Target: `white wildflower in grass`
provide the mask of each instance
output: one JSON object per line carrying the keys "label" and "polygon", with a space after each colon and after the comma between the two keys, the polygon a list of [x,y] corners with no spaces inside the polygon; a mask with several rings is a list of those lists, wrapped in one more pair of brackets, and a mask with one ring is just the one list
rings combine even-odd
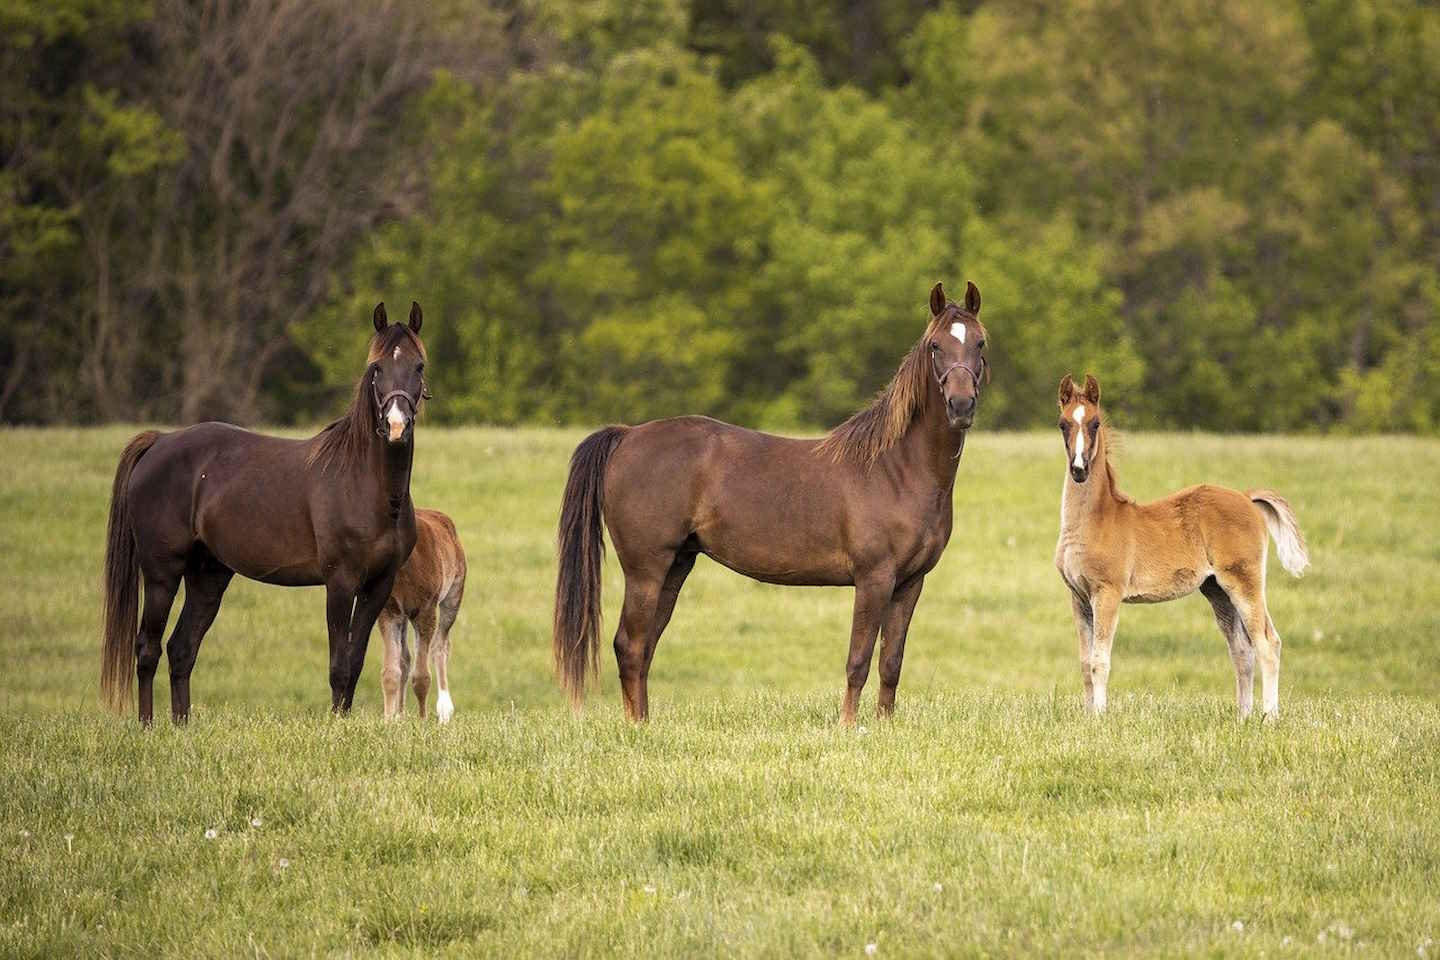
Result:
{"label": "white wildflower in grass", "polygon": [[1427,936],[1417,945],[1417,956],[1423,959],[1430,957],[1430,951],[1434,944],[1433,939]]}
{"label": "white wildflower in grass", "polygon": [[878,945],[873,942],[865,944],[864,951],[867,956],[875,956],[878,951]]}
{"label": "white wildflower in grass", "polygon": [[19,832],[20,839],[24,840],[28,840],[31,836],[30,831],[23,829]]}
{"label": "white wildflower in grass", "polygon": [[1239,934],[1244,932],[1245,926],[1243,921],[1236,919],[1231,925],[1231,930],[1235,933]]}
{"label": "white wildflower in grass", "polygon": [[943,891],[943,885],[939,882],[935,882],[933,885],[933,891],[938,894]]}
{"label": "white wildflower in grass", "polygon": [[653,884],[646,884],[643,888],[644,893],[648,895],[654,895],[657,891],[657,887]]}
{"label": "white wildflower in grass", "polygon": [[1317,642],[1322,641],[1325,635],[1323,630],[1317,627],[1312,631],[1312,639]]}
{"label": "white wildflower in grass", "polygon": [[258,817],[253,817],[250,822],[250,826],[257,829],[263,826],[262,818]]}
{"label": "white wildflower in grass", "polygon": [[214,828],[210,828],[205,831],[204,836],[206,840],[215,840],[218,836],[218,831]]}
{"label": "white wildflower in grass", "polygon": [[1293,937],[1289,935],[1285,935],[1282,939],[1281,944],[1282,947],[1289,947],[1293,942]]}
{"label": "white wildflower in grass", "polygon": [[866,735],[868,732],[867,728],[862,725],[858,727],[858,734],[862,735]]}
{"label": "white wildflower in grass", "polygon": [[290,861],[286,858],[281,857],[277,862],[279,869],[283,870],[287,869],[290,865]]}

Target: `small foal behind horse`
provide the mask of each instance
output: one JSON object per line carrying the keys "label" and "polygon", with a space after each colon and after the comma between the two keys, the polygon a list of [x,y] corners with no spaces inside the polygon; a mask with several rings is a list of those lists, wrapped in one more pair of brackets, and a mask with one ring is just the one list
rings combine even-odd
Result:
{"label": "small foal behind horse", "polygon": [[[411,678],[420,716],[424,718],[430,683],[429,663],[432,657],[439,689],[435,710],[439,723],[447,723],[454,712],[448,681],[449,634],[463,598],[467,569],[465,555],[454,524],[448,516],[436,510],[415,509],[417,541],[407,561],[397,575],[390,597],[378,619],[384,658],[381,680],[386,720],[402,714],[406,679]],[[413,678],[411,674],[411,657],[406,641],[406,620],[416,627],[417,647]]]}
{"label": "small foal behind horse", "polygon": [[1280,495],[1268,490],[1239,491],[1212,485],[1192,486],[1155,502],[1140,505],[1119,490],[1107,456],[1107,426],[1100,410],[1100,384],[1088,374],[1082,390],[1066,375],[1059,388],[1060,424],[1066,446],[1067,472],[1062,493],[1061,526],[1054,562],[1070,590],[1078,636],[1086,706],[1097,712],[1105,711],[1111,649],[1121,603],[1163,602],[1200,590],[1208,599],[1229,649],[1236,673],[1237,703],[1242,719],[1252,710],[1255,660],[1258,651],[1262,676],[1263,712],[1268,717],[1277,717],[1281,639],[1266,610],[1266,529],[1275,538],[1280,565],[1297,578],[1309,563],[1305,542],[1292,508]]}

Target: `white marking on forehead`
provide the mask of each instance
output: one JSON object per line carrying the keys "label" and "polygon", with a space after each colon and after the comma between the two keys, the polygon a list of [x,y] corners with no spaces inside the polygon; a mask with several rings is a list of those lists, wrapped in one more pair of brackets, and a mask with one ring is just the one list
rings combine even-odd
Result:
{"label": "white marking on forehead", "polygon": [[1082,405],[1076,408],[1072,413],[1072,417],[1075,421],[1078,424],[1082,423],[1086,413],[1086,407]]}
{"label": "white marking on forehead", "polygon": [[957,339],[963,344],[966,342],[967,332],[967,326],[962,322],[956,322],[951,324],[950,331],[951,335]]}
{"label": "white marking on forehead", "polygon": [[393,359],[398,360],[400,356],[401,352],[401,346],[397,345],[394,349],[393,354]]}
{"label": "white marking on forehead", "polygon": [[[1076,431],[1076,450],[1073,462],[1074,467],[1084,468],[1084,463],[1082,458],[1085,446],[1084,429]],[[1083,420],[1087,409],[1081,404],[1072,413],[1072,417],[1077,424],[1083,426]]]}

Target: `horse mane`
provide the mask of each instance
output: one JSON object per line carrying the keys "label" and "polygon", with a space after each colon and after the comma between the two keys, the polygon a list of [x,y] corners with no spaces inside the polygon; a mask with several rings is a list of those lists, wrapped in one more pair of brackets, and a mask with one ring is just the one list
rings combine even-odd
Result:
{"label": "horse mane", "polygon": [[396,323],[374,334],[369,344],[366,369],[357,382],[349,408],[343,415],[329,424],[314,438],[306,460],[307,467],[320,466],[323,473],[335,465],[358,459],[369,439],[378,428],[378,413],[371,401],[370,380],[372,366],[406,338],[425,359],[426,353],[423,343],[405,324]]}
{"label": "horse mane", "polygon": [[939,317],[932,319],[924,334],[909,350],[892,378],[870,404],[830,431],[819,443],[815,451],[837,463],[848,460],[868,467],[903,438],[911,423],[922,412],[933,371],[928,357],[927,346],[934,332],[956,318],[979,319],[951,302]]}
{"label": "horse mane", "polygon": [[1104,432],[1104,438],[1105,468],[1108,486],[1113,499],[1121,503],[1134,503],[1134,499],[1119,489],[1118,480],[1118,475],[1114,468],[1111,455],[1123,449],[1123,435],[1112,427],[1108,415],[1101,409],[1101,427]]}

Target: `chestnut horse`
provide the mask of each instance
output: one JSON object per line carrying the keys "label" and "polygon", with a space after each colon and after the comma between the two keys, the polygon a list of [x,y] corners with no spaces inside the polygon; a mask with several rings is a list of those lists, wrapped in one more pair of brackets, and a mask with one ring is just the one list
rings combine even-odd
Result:
{"label": "chestnut horse", "polygon": [[625,594],[614,644],[626,714],[636,722],[648,716],[647,674],[657,645],[696,557],[702,553],[748,578],[779,584],[856,587],[842,721],[853,724],[879,630],[883,632],[878,714],[893,711],[908,628],[926,575],[939,560],[952,530],[952,491],[965,437],[974,420],[982,382],[988,381],[985,329],[978,320],[981,293],[969,283],[963,306],[950,302],[936,283],[924,332],[875,401],[820,440],[777,437],[697,416],[602,428],[581,442],[572,457],[559,524],[559,565],[554,616],[553,653],[559,678],[578,708],[588,673],[598,670],[604,520],[625,577]]}
{"label": "chestnut horse", "polygon": [[1281,639],[1267,611],[1265,596],[1267,532],[1274,538],[1280,564],[1298,578],[1309,563],[1306,545],[1293,510],[1284,498],[1270,490],[1239,491],[1212,485],[1194,486],[1141,506],[1120,491],[1107,456],[1110,431],[1100,407],[1100,384],[1089,374],[1081,390],[1067,374],[1059,386],[1060,425],[1066,448],[1067,470],[1062,493],[1061,528],[1054,561],[1071,594],[1086,706],[1097,712],[1105,711],[1111,652],[1120,603],[1162,602],[1200,591],[1208,600],[1229,648],[1236,675],[1237,704],[1242,718],[1250,714],[1253,703],[1254,667],[1257,651],[1261,667],[1264,716],[1277,717]]}
{"label": "chestnut horse", "polygon": [[[445,514],[435,510],[415,509],[416,543],[408,559],[397,574],[389,600],[377,620],[385,657],[381,678],[384,718],[393,719],[403,712],[405,683],[411,678],[420,717],[425,718],[432,658],[438,687],[435,710],[439,723],[448,723],[454,711],[448,680],[449,634],[463,598],[467,571],[466,558],[453,521]],[[406,621],[414,626],[417,639],[413,676],[411,656],[406,640]]]}
{"label": "chestnut horse", "polygon": [[[153,710],[153,681],[167,618],[182,579],[185,584],[184,606],[165,650],[169,660],[172,720],[183,724],[190,709],[189,681],[200,643],[214,619],[233,574],[284,586],[325,585],[333,711],[349,711],[363,663],[370,631],[416,538],[409,488],[413,455],[413,425],[424,391],[420,306],[413,302],[408,325],[388,325],[383,303],[375,308],[366,369],[357,384],[348,412],[311,439],[295,440],[262,435],[220,423],[204,423],[170,433],[147,431],[130,440],[121,457],[113,483],[106,548],[102,695],[117,713],[128,703],[132,667],[138,676],[140,722],[149,725]],[[144,586],[137,633],[138,581]]]}

